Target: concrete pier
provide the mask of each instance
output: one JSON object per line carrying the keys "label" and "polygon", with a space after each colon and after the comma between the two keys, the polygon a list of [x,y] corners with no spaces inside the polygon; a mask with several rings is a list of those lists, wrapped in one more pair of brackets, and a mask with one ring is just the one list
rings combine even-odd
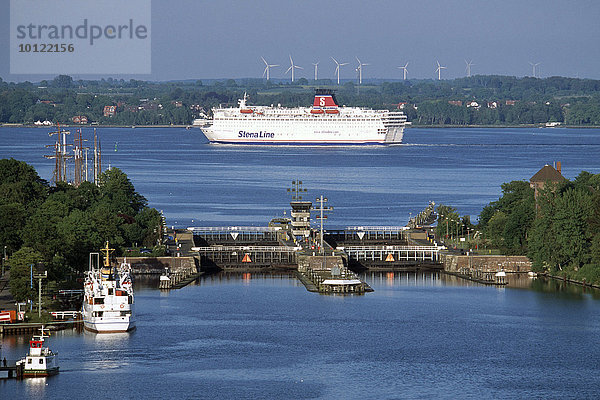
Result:
{"label": "concrete pier", "polygon": [[321,293],[325,293],[362,294],[373,290],[367,283],[362,281],[357,275],[346,267],[343,256],[327,255],[300,255],[298,262],[298,274],[301,281],[309,291],[313,291]]}

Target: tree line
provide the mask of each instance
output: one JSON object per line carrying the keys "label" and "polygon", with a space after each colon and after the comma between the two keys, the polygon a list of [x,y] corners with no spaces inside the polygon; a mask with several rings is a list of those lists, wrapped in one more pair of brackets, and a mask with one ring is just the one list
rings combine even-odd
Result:
{"label": "tree line", "polygon": [[[235,106],[244,93],[249,93],[251,103],[259,105],[280,104],[287,107],[308,106],[312,104],[313,92],[315,87],[335,89],[340,105],[367,107],[378,109],[395,109],[403,102],[403,110],[414,125],[513,125],[558,122],[573,125],[600,125],[600,80],[553,77],[543,79],[526,77],[522,78],[506,76],[476,76],[451,80],[412,80],[392,82],[381,81],[359,85],[349,81],[339,86],[327,78],[312,82],[303,77],[294,83],[269,81],[260,79],[216,80],[205,83],[200,81],[152,82],[130,79],[74,80],[68,75],[59,75],[51,81],[8,83],[0,79],[0,123],[18,123],[29,124],[46,120],[63,124],[71,123],[74,116],[86,116],[89,122],[104,125],[187,125],[203,113],[210,113],[211,108],[220,105]],[[104,116],[104,106],[116,106],[116,115]],[[478,106],[466,107],[470,102],[476,102]]]}
{"label": "tree line", "polygon": [[88,267],[88,256],[90,252],[98,252],[107,239],[116,250],[116,255],[121,255],[125,248],[137,245],[152,247],[160,236],[162,218],[158,210],[147,207],[147,200],[137,192],[125,174],[115,167],[101,173],[98,186],[89,182],[83,182],[78,188],[60,181],[54,188],[39,177],[34,168],[24,162],[11,159],[0,159],[0,245],[5,246],[10,257],[10,284],[12,293],[17,302],[31,297],[29,286],[30,274],[30,265],[42,262],[51,281],[73,281]]}
{"label": "tree line", "polygon": [[485,239],[491,246],[499,248],[506,254],[527,255],[532,261],[534,269],[589,282],[600,283],[600,174],[593,174],[583,171],[572,181],[567,180],[554,184],[547,182],[534,199],[534,191],[526,181],[514,181],[502,185],[502,195],[498,200],[487,205],[481,212],[477,229],[483,232]]}

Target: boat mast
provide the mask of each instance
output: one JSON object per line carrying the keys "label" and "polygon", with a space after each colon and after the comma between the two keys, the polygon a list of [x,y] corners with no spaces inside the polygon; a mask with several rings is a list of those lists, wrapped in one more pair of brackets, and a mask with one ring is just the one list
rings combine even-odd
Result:
{"label": "boat mast", "polygon": [[109,248],[109,243],[110,242],[106,241],[105,248],[102,248],[101,251],[104,252],[104,267],[110,267],[110,253],[111,253],[116,249],[113,249]]}

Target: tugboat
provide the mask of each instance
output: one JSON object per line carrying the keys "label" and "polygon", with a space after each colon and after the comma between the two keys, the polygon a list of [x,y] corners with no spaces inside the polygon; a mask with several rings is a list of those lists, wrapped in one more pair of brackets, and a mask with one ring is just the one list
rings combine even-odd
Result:
{"label": "tugboat", "polygon": [[[90,269],[87,274],[84,286],[84,298],[82,311],[84,326],[86,330],[98,333],[110,333],[127,332],[135,328],[135,321],[133,315],[134,296],[129,264],[125,260],[119,267],[111,266],[110,261],[110,253],[115,249],[110,249],[108,241],[102,250],[104,258],[104,262],[102,268],[94,268],[90,260]],[[98,253],[93,253],[98,257]]]}
{"label": "tugboat", "polygon": [[44,334],[44,327],[42,326],[40,335],[34,335],[30,341],[30,346],[28,355],[16,363],[17,369],[21,369],[20,376],[24,378],[31,377],[44,377],[58,374],[59,370],[57,353],[53,353],[48,347],[44,347],[44,338],[49,336]]}

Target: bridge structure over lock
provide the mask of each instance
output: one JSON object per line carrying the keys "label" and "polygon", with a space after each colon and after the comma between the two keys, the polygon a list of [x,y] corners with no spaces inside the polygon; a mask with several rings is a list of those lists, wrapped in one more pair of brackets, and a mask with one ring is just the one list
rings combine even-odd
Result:
{"label": "bridge structure over lock", "polygon": [[347,246],[343,248],[344,252],[348,255],[350,264],[371,270],[392,270],[413,269],[420,266],[430,268],[442,268],[439,256],[440,247],[436,246],[375,246]]}
{"label": "bridge structure over lock", "polygon": [[[193,227],[188,229],[194,236],[195,246],[191,250],[199,255],[201,264],[204,269],[218,268],[228,270],[281,268],[298,269],[298,255],[304,252],[310,253],[309,240],[305,243],[298,243],[290,239],[285,230],[280,227],[253,227],[231,226],[229,227]],[[439,248],[435,246],[409,246],[410,235],[406,227],[398,226],[351,226],[341,230],[328,230],[325,236],[329,248],[344,256],[350,268],[377,270],[412,270],[422,268],[436,268],[440,265],[438,256]]]}
{"label": "bridge structure over lock", "polygon": [[243,269],[288,268],[296,268],[297,264],[297,253],[300,248],[288,246],[231,246],[216,245],[204,247],[194,247],[191,249],[199,254],[202,267],[207,268],[216,267],[230,270]]}
{"label": "bridge structure over lock", "polygon": [[208,246],[216,244],[223,245],[240,245],[244,244],[253,245],[259,244],[270,245],[276,245],[282,231],[280,227],[256,227],[234,226],[226,227],[190,227],[186,229],[194,234],[194,241],[197,246]]}
{"label": "bridge structure over lock", "polygon": [[376,245],[409,245],[409,235],[406,227],[396,226],[349,226],[342,230],[328,230],[325,234],[325,240],[333,247],[363,246]]}

